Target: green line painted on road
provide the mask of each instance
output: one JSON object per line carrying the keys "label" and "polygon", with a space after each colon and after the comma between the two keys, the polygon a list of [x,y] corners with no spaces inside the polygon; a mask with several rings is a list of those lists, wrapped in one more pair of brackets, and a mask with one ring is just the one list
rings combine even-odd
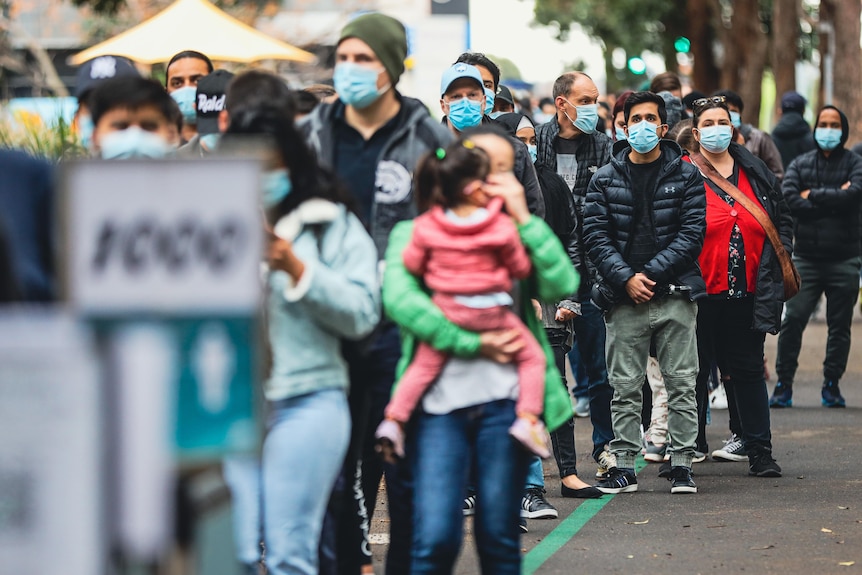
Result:
{"label": "green line painted on road", "polygon": [[[614,498],[615,493],[598,499],[586,499],[564,520],[528,553],[524,557],[522,563],[522,575],[532,575],[551,557],[555,554],[566,544],[606,505]],[[647,464],[641,456],[637,458],[636,473],[640,472]]]}

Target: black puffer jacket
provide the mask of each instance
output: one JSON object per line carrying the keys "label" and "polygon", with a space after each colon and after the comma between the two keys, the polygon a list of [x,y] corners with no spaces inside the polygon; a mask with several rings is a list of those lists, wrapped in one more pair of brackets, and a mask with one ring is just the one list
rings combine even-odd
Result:
{"label": "black puffer jacket", "polygon": [[[860,245],[860,206],[862,202],[862,158],[843,147],[849,131],[846,117],[840,111],[843,133],[841,144],[827,156],[819,149],[800,155],[789,167],[781,189],[789,206],[794,219],[795,254],[803,258],[824,261],[838,261],[860,256],[862,249]],[[808,199],[804,198],[799,194],[805,190],[811,190]],[[846,189],[841,188],[847,181],[851,185]]]}
{"label": "black puffer jacket", "polygon": [[[792,254],[792,221],[788,207],[781,194],[779,181],[763,161],[755,156],[743,146],[732,142],[728,150],[740,169],[745,173],[759,202],[769,216],[780,236],[783,245],[788,254]],[[784,286],[780,263],[771,244],[767,239],[764,244],[757,275],[752,326],[752,330],[774,334],[779,332],[784,296]],[[706,193],[715,193],[708,189]]]}
{"label": "black puffer jacket", "polygon": [[688,285],[691,289],[691,298],[695,299],[705,295],[705,286],[697,261],[703,243],[705,224],[705,200],[703,180],[695,167],[682,159],[682,151],[674,141],[661,140],[661,167],[657,178],[652,211],[646,213],[650,216],[658,253],[640,270],[635,270],[626,261],[637,226],[633,216],[636,204],[626,160],[632,148],[625,142],[619,142],[615,147],[611,163],[599,169],[591,181],[587,192],[584,228],[584,243],[590,259],[597,268],[598,276],[593,291],[593,301],[601,308],[606,310],[626,296],[625,284],[636,272],[641,271],[657,284],[657,293],[669,285]]}

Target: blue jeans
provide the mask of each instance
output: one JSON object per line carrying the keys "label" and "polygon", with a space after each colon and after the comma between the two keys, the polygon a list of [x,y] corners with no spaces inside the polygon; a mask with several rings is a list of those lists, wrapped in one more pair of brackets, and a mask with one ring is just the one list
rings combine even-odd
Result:
{"label": "blue jeans", "polygon": [[482,573],[486,575],[519,575],[521,566],[519,517],[528,457],[527,452],[507,433],[515,418],[515,401],[500,400],[458,410],[444,415],[432,415],[419,411],[414,415],[415,427],[410,437],[414,487],[414,524],[411,575],[446,575],[452,573],[463,539],[463,500],[466,495],[471,466],[475,469],[478,493],[474,530]]}
{"label": "blue jeans", "polygon": [[583,397],[589,398],[589,382],[586,371],[586,368],[583,361],[576,340],[568,353],[568,357],[572,370],[576,384],[572,391],[573,396],[579,399]]}
{"label": "blue jeans", "polygon": [[593,428],[592,440],[594,445],[592,453],[595,460],[614,437],[611,415],[611,401],[613,397],[613,391],[609,383],[607,369],[605,352],[606,328],[601,311],[590,301],[584,301],[582,305],[582,314],[573,320],[573,324],[576,342],[587,377],[590,402],[590,417]]}
{"label": "blue jeans", "polygon": [[262,470],[264,533],[268,573],[275,575],[316,575],[318,571],[318,548],[325,509],[348,448],[351,423],[345,392],[341,390],[325,390],[301,396],[273,402],[263,452]]}
{"label": "blue jeans", "polygon": [[261,468],[259,456],[250,454],[228,455],[223,462],[223,476],[231,492],[232,502],[234,542],[236,547],[236,556],[245,573],[257,573],[257,565],[261,558],[262,525],[261,510]]}

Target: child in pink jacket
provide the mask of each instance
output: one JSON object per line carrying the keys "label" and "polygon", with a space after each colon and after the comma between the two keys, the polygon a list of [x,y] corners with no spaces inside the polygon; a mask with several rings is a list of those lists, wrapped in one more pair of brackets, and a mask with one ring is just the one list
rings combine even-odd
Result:
{"label": "child in pink jacket", "polygon": [[[546,361],[542,348],[523,322],[510,310],[513,279],[525,279],[531,271],[531,262],[511,218],[502,212],[502,198],[492,198],[483,191],[484,180],[490,172],[490,162],[486,154],[468,139],[426,157],[420,165],[417,177],[417,195],[421,208],[428,211],[416,218],[411,240],[403,252],[405,267],[423,280],[434,293],[432,299],[450,321],[469,331],[517,330],[524,345],[513,358],[518,371],[519,394],[516,406],[517,417],[509,433],[531,451],[544,458],[550,457],[543,423],[539,420],[543,407]],[[376,433],[378,449],[386,458],[404,455],[404,426],[424,394],[439,376],[448,358],[446,354],[420,342],[412,362],[399,383]]]}

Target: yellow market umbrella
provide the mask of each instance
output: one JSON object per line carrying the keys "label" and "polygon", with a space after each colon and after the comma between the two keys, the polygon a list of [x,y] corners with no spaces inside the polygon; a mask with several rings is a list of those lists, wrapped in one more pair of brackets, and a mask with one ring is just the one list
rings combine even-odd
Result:
{"label": "yellow market umbrella", "polygon": [[186,50],[194,50],[204,53],[213,60],[245,63],[262,60],[288,60],[308,63],[315,60],[314,55],[284,42],[274,39],[226,14],[206,0],[178,0],[163,11],[142,23],[116,36],[70,57],[68,61],[73,65],[79,65],[93,58],[104,55],[119,55],[143,64],[166,63],[174,54]]}

